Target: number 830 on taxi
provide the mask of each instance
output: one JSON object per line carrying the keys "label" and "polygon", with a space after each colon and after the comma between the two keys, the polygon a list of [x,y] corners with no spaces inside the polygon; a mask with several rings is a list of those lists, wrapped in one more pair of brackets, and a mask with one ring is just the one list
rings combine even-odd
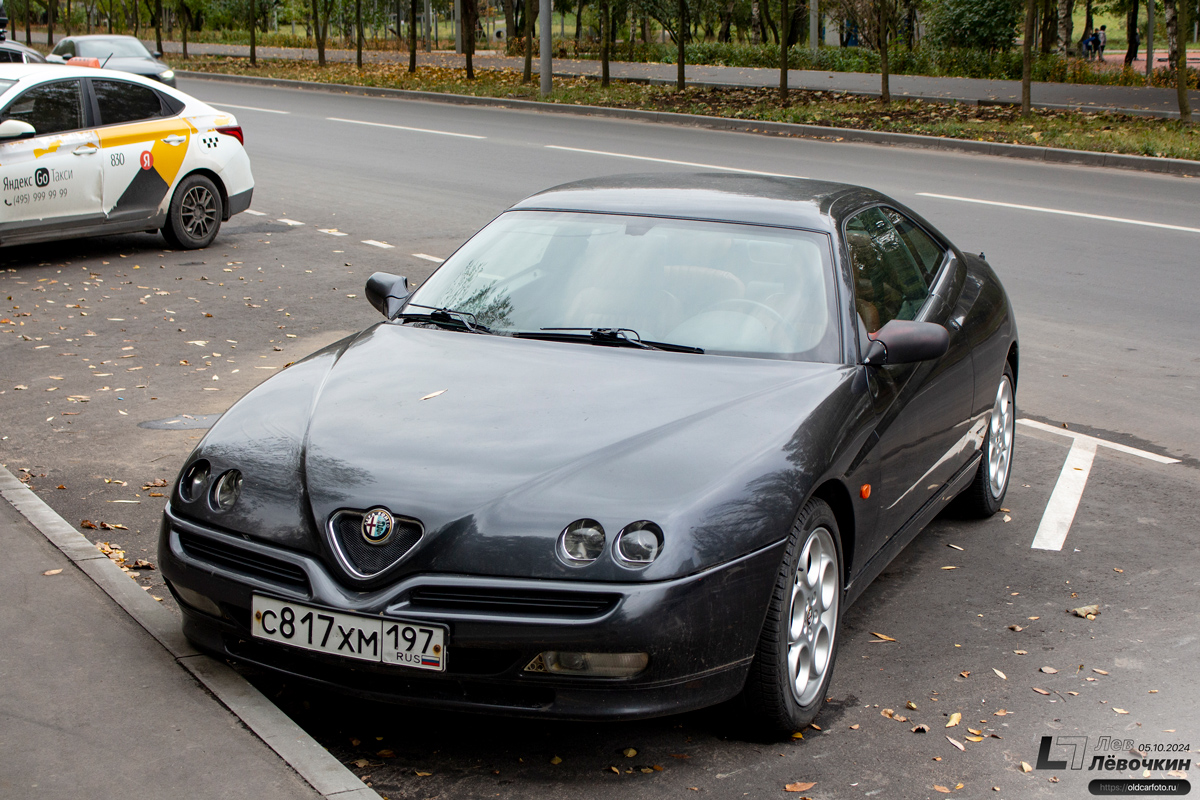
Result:
{"label": "number 830 on taxi", "polygon": [[72,65],[2,64],[0,74],[0,246],[97,235],[159,231],[175,249],[204,248],[214,240],[223,221],[251,206],[253,179],[241,129],[235,118],[172,88],[135,75]]}

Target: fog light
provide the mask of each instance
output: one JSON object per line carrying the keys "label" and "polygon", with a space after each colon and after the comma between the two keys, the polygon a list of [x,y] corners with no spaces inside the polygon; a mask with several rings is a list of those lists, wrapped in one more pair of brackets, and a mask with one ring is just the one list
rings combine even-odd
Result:
{"label": "fog light", "polygon": [[590,519],[581,519],[569,524],[560,536],[560,554],[569,564],[580,565],[590,563],[600,556],[605,546],[605,533],[600,523]]}
{"label": "fog light", "polygon": [[661,552],[663,544],[663,534],[661,528],[655,523],[643,520],[627,525],[618,535],[615,550],[619,560],[631,566],[641,566],[651,563]]}
{"label": "fog light", "polygon": [[237,470],[229,470],[222,474],[217,480],[212,493],[212,505],[215,510],[226,512],[232,508],[238,499],[242,485],[242,474]]}
{"label": "fog light", "polygon": [[181,478],[179,486],[179,492],[183,500],[187,502],[192,502],[203,496],[205,486],[208,480],[210,472],[210,467],[208,462],[202,459],[189,466]]}
{"label": "fog light", "polygon": [[[630,677],[638,674],[645,669],[648,663],[648,655],[644,653],[597,653],[546,651],[539,656],[545,671],[556,674],[598,677]],[[529,671],[543,671],[533,667],[538,658],[525,669]]]}
{"label": "fog light", "polygon": [[169,584],[171,588],[182,602],[193,609],[218,617],[222,617],[223,613],[217,603],[208,597],[195,591],[179,585]]}

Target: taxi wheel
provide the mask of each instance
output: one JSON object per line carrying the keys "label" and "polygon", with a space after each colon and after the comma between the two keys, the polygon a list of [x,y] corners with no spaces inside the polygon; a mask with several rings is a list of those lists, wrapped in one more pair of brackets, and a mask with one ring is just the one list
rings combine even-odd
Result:
{"label": "taxi wheel", "polygon": [[207,247],[214,239],[218,233],[223,215],[221,195],[211,180],[201,174],[187,176],[177,187],[169,208],[167,223],[161,232],[171,246],[177,249],[197,249]]}

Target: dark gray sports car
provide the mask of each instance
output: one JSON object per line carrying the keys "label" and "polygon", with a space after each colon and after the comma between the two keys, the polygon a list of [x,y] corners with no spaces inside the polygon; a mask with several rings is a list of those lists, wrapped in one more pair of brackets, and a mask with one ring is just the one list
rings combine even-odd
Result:
{"label": "dark gray sports car", "polygon": [[419,705],[574,718],[634,718],[705,707],[740,695],[768,729],[790,733],[816,717],[832,674],[841,614],[899,551],[950,502],[980,517],[995,513],[1005,496],[1012,454],[1018,350],[1014,313],[996,276],[983,258],[961,252],[919,216],[875,190],[833,183],[742,175],[620,176],[559,186],[516,204],[464,244],[414,293],[403,278],[376,273],[366,295],[388,320],[315,353],[257,387],[225,413],[186,461],[163,518],[160,566],[183,610],[185,635],[210,652],[359,694]]}

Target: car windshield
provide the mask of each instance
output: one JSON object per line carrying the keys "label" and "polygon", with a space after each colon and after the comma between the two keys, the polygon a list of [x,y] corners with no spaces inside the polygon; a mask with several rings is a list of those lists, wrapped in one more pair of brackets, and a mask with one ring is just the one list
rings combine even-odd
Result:
{"label": "car windshield", "polygon": [[17,82],[14,80],[4,79],[0,79],[0,95],[3,95],[7,90],[13,86]]}
{"label": "car windshield", "polygon": [[83,57],[104,59],[110,56],[118,58],[125,57],[136,57],[149,58],[150,54],[138,40],[130,38],[80,40],[76,42],[78,56]]}
{"label": "car windshield", "polygon": [[611,337],[588,336],[592,330],[625,329],[623,337],[700,349],[706,353],[831,362],[839,361],[839,340],[829,238],[823,233],[741,224],[576,212],[510,211],[499,217],[460,248],[414,293],[410,305],[467,312],[493,333],[611,342]]}

